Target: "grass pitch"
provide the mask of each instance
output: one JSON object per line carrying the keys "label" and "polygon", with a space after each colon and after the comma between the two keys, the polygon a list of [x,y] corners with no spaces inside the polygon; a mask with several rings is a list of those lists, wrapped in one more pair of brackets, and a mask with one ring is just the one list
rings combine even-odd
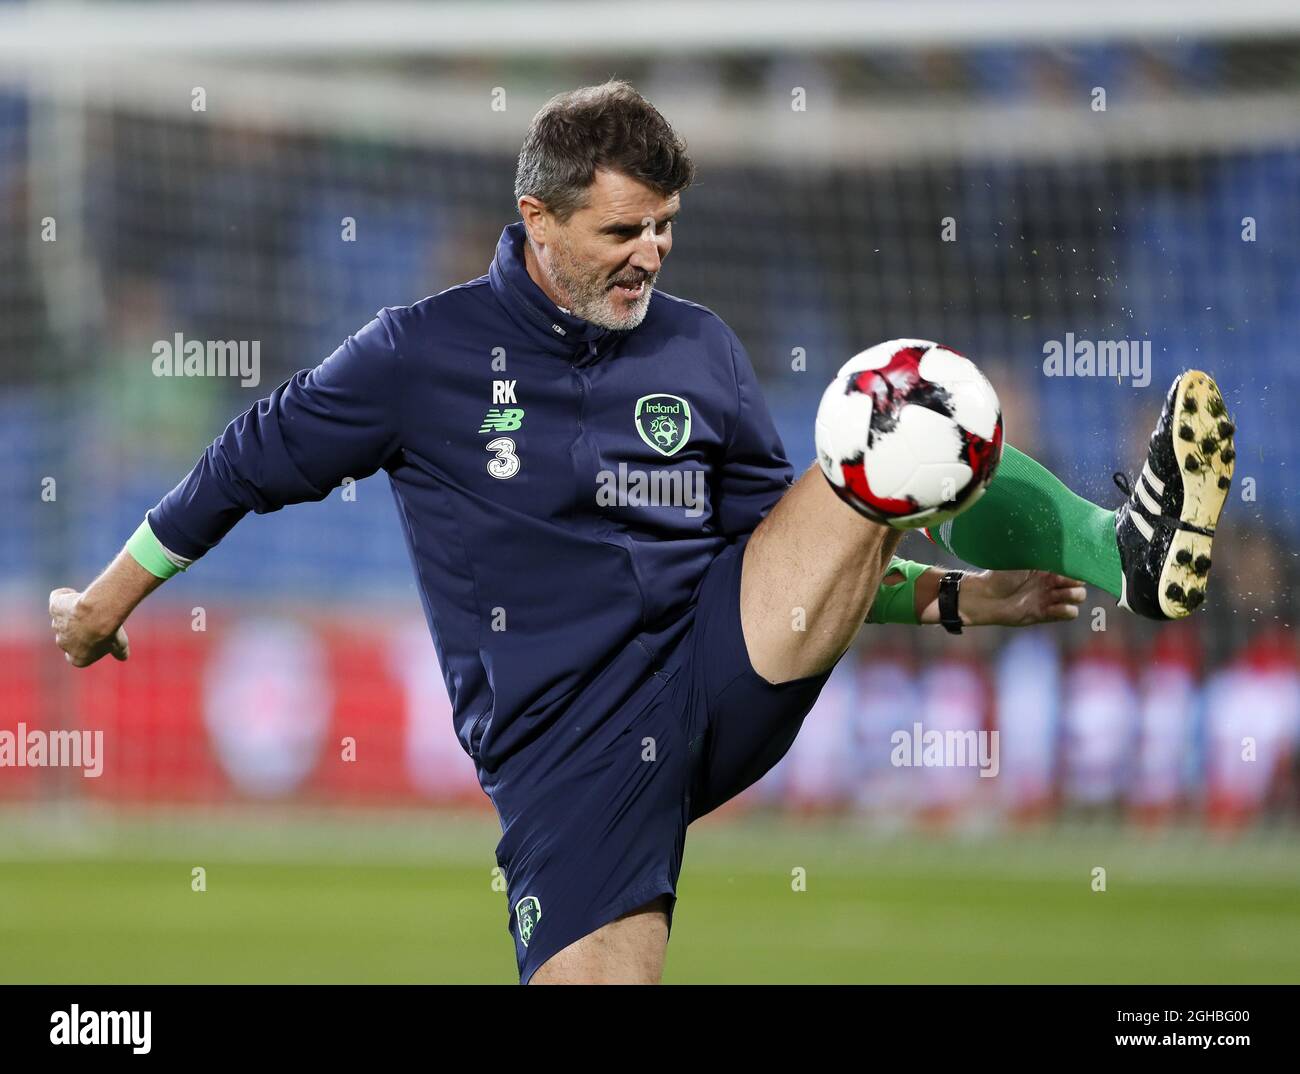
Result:
{"label": "grass pitch", "polygon": [[[1010,982],[1300,982],[1300,841],[1293,833],[1221,843],[1195,832],[1144,840],[1109,829],[978,838],[883,836],[851,823],[793,823],[751,819],[693,826],[688,843],[666,973],[667,982]],[[243,819],[200,815],[168,821],[78,817],[57,822],[28,815],[0,817],[0,981],[7,983],[284,982],[515,982],[505,895],[492,887],[497,829],[489,817],[422,814],[327,821],[261,814]],[[206,892],[192,891],[194,867],[205,869]],[[1095,868],[1105,869],[1106,891],[1093,891]]]}

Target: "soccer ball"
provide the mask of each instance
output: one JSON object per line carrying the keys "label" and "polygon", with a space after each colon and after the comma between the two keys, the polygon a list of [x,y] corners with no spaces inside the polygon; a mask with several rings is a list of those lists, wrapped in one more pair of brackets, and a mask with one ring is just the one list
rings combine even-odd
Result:
{"label": "soccer ball", "polygon": [[991,384],[969,359],[934,342],[899,338],[864,350],[845,363],[824,393],[816,418],[815,439],[819,464],[835,492],[852,507],[874,521],[902,529],[934,526],[957,515],[979,499],[992,478],[1003,451],[1003,426],[999,401]]}

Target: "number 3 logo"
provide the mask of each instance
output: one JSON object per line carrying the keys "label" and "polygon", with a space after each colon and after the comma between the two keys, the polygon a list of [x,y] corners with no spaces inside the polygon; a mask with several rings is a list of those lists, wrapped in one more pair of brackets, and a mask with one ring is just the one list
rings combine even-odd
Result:
{"label": "number 3 logo", "polygon": [[497,479],[506,480],[516,475],[521,467],[521,463],[515,451],[516,445],[513,439],[508,437],[498,437],[489,442],[486,446],[486,450],[496,452],[496,457],[487,463],[486,468],[490,475]]}

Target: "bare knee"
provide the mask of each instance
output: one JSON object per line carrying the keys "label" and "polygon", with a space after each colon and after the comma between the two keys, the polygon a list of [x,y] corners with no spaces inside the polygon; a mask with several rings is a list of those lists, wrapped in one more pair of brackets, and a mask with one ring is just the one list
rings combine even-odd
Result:
{"label": "bare knee", "polygon": [[661,982],[668,936],[668,896],[661,896],[570,944],[545,962],[530,978],[531,984],[657,984]]}

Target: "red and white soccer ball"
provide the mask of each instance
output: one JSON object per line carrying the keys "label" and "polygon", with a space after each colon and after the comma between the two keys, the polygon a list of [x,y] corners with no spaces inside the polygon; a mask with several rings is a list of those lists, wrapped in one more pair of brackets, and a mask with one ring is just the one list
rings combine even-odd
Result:
{"label": "red and white soccer ball", "polygon": [[969,359],[936,343],[917,339],[897,339],[869,348],[847,361],[823,394],[814,431],[819,464],[839,497],[870,519],[902,529],[934,526],[962,512],[983,494],[1002,456],[1003,426],[999,401],[991,384]]}

